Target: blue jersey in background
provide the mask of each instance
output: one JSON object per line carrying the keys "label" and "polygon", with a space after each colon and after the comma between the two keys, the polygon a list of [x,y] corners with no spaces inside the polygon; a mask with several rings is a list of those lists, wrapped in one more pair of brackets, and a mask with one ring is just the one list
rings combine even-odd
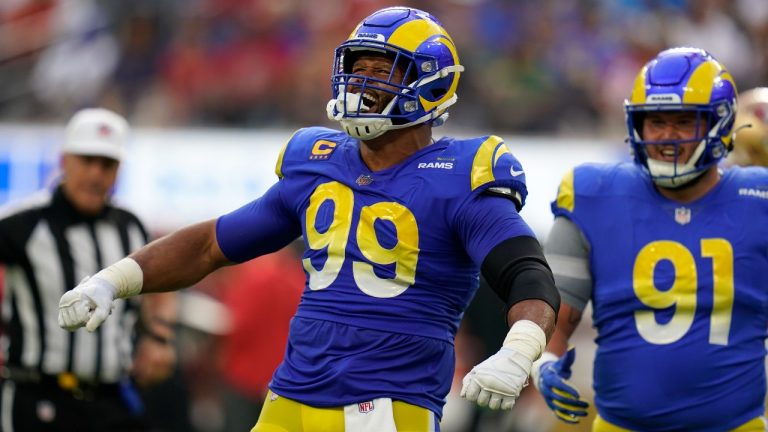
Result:
{"label": "blue jersey in background", "polygon": [[679,430],[713,431],[733,428],[764,414],[766,331],[768,324],[768,187],[766,169],[728,169],[714,189],[701,199],[685,205],[664,198],[655,189],[648,175],[633,163],[615,165],[582,164],[564,179],[553,207],[554,215],[567,217],[581,229],[590,245],[593,321],[598,333],[594,377],[597,410],[605,420],[627,429],[664,431]]}

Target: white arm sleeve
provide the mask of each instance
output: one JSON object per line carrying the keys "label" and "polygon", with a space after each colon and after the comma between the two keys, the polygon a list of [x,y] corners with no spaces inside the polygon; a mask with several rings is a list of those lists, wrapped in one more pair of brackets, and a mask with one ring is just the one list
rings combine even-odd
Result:
{"label": "white arm sleeve", "polygon": [[545,255],[555,278],[556,285],[564,302],[579,311],[583,311],[591,297],[593,284],[590,268],[590,245],[579,228],[571,221],[564,217],[556,217],[544,247]]}

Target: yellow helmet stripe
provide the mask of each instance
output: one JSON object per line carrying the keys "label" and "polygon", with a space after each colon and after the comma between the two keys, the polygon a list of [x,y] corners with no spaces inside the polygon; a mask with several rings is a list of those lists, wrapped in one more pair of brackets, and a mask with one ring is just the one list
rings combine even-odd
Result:
{"label": "yellow helmet stripe", "polygon": [[686,84],[683,99],[683,104],[706,104],[710,102],[712,90],[712,84],[723,69],[715,61],[706,61],[698,66],[694,71]]}
{"label": "yellow helmet stripe", "polygon": [[357,34],[358,30],[363,26],[363,22],[360,22],[352,31],[347,38],[347,40],[349,40],[354,39]]}
{"label": "yellow helmet stripe", "polygon": [[505,153],[509,153],[509,151],[503,142],[502,138],[495,136],[490,136],[480,147],[475,154],[471,171],[471,189],[474,190],[483,185],[494,180],[493,168],[500,157]]}
{"label": "yellow helmet stripe", "polygon": [[416,19],[403,24],[396,29],[389,38],[387,42],[403,49],[410,51],[414,51],[425,41],[435,35],[442,35],[449,41],[451,46],[453,45],[449,35],[443,28],[431,22],[424,19]]}
{"label": "yellow helmet stripe", "polygon": [[646,65],[637,75],[634,82],[633,89],[631,95],[630,102],[633,104],[644,104],[646,100],[646,91],[645,84],[647,71],[648,67]]}
{"label": "yellow helmet stripe", "polygon": [[574,170],[570,169],[564,176],[558,189],[558,193],[556,201],[558,207],[573,212],[575,206],[574,183]]}

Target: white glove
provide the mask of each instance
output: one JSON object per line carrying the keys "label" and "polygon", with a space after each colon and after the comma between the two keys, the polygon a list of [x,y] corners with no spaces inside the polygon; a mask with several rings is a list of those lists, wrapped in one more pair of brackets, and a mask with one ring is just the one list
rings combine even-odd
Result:
{"label": "white glove", "polygon": [[462,389],[460,395],[470,401],[476,401],[479,406],[487,406],[492,409],[499,409],[506,410],[512,408],[521,391],[527,384],[528,377],[532,364],[541,354],[546,344],[545,334],[539,326],[529,320],[522,320],[515,323],[510,330],[501,349],[496,353],[475,367],[464,377]]}
{"label": "white glove", "polygon": [[60,327],[70,331],[74,331],[85,325],[87,330],[92,332],[96,330],[111,313],[113,306],[113,302],[118,289],[108,281],[97,276],[84,278],[79,285],[64,294],[60,299],[58,321]]}
{"label": "white glove", "polygon": [[74,331],[85,325],[88,331],[94,332],[111,313],[113,306],[113,300],[117,298],[125,298],[140,294],[143,283],[143,271],[137,262],[129,257],[127,257],[102,270],[92,277],[83,279],[78,286],[63,295],[60,300],[58,322],[60,327],[70,331]]}

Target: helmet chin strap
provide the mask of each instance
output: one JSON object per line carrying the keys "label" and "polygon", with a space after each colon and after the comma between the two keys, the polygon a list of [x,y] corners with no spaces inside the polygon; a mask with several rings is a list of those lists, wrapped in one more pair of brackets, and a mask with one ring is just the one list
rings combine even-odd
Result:
{"label": "helmet chin strap", "polygon": [[[340,123],[343,130],[351,137],[362,140],[369,140],[377,138],[389,130],[401,129],[428,122],[434,127],[444,124],[448,117],[446,110],[458,100],[455,91],[449,98],[438,105],[431,108],[429,112],[414,120],[403,124],[394,124],[390,114],[402,96],[417,92],[418,88],[443,78],[452,73],[458,73],[464,70],[463,65],[452,65],[443,68],[430,76],[413,82],[394,96],[380,113],[367,113],[368,109],[362,102],[362,94],[346,92],[346,83],[338,84],[335,92],[337,96],[329,101],[326,106],[327,115],[329,119]],[[421,105],[421,100],[415,102]]]}
{"label": "helmet chin strap", "polygon": [[[345,113],[350,112],[358,112],[359,108],[363,108],[361,95],[354,93],[345,92],[340,94],[336,99],[331,99],[328,103],[326,109],[329,120],[339,121],[345,133],[354,138],[362,140],[370,140],[379,137],[391,128],[392,124],[389,118],[381,118],[377,117],[371,118],[345,118]],[[384,114],[388,112],[393,108],[394,98],[384,110]]]}
{"label": "helmet chin strap", "polygon": [[652,174],[652,179],[654,183],[658,186],[668,189],[676,189],[680,188],[689,184],[702,175],[706,170],[701,170],[697,171],[675,177],[656,177]]}
{"label": "helmet chin strap", "polygon": [[362,104],[362,98],[359,94],[347,92],[340,92],[338,97],[329,101],[326,108],[328,117],[331,120],[341,121],[346,113],[349,112],[357,112],[361,108],[365,108]]}
{"label": "helmet chin strap", "polygon": [[673,162],[666,162],[653,159],[648,156],[647,161],[648,169],[655,184],[662,187],[673,189],[681,187],[687,184],[703,174],[704,170],[696,170],[696,164],[699,159],[706,148],[707,139],[703,139],[699,144],[693,154],[685,164],[680,164]]}
{"label": "helmet chin strap", "polygon": [[[456,102],[458,98],[456,94],[438,106],[429,113],[411,122],[395,126],[390,118],[371,117],[367,118],[357,117],[344,117],[346,112],[357,112],[361,104],[361,96],[356,93],[340,93],[338,97],[329,101],[326,107],[327,115],[330,120],[339,121],[345,133],[354,138],[362,140],[369,140],[379,137],[389,130],[405,128],[429,121],[435,120],[431,126],[436,127],[444,124],[447,117],[445,110]],[[397,98],[391,100],[381,114],[386,114],[391,111]]]}
{"label": "helmet chin strap", "polygon": [[[672,162],[666,162],[652,159],[646,155],[646,161],[645,163],[653,181],[658,186],[670,189],[676,189],[687,185],[694,181],[707,171],[706,167],[697,168],[697,165],[705,151],[716,151],[715,146],[708,150],[709,144],[720,140],[720,131],[724,124],[731,118],[732,113],[719,119],[710,129],[706,136],[699,143],[694,152],[685,164],[679,164]],[[635,128],[634,133],[634,137],[636,141],[641,141],[640,135]],[[716,160],[706,165],[716,164]],[[722,150],[727,154],[729,148]]]}

